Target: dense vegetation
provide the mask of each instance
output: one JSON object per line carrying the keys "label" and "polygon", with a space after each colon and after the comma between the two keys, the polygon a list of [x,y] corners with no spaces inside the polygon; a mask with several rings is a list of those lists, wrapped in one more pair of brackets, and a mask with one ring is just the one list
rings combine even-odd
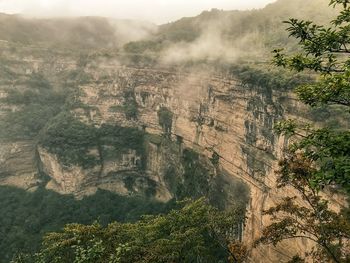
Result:
{"label": "dense vegetation", "polygon": [[[30,45],[40,47],[44,50],[47,48],[79,50],[108,49],[114,49],[132,40],[137,40],[141,37],[132,32],[138,32],[142,37],[153,32],[156,26],[150,23],[126,20],[112,20],[107,18],[97,17],[63,18],[40,19],[30,18],[18,15],[8,15],[0,13],[0,30],[1,40],[5,42],[13,43],[17,46]],[[125,34],[127,32],[131,34]]]}
{"label": "dense vegetation", "polygon": [[72,224],[66,226],[62,233],[50,233],[44,238],[43,247],[40,252],[33,256],[20,255],[14,262],[46,262],[50,263],[73,262],[107,262],[124,263],[135,262],[151,263],[158,262],[235,262],[242,259],[246,256],[244,247],[236,245],[236,238],[239,233],[239,225],[243,218],[242,211],[221,212],[209,206],[202,199],[197,201],[184,203],[174,210],[165,215],[147,216],[135,223],[113,223],[103,228],[99,224],[87,225]]}
{"label": "dense vegetation", "polygon": [[254,87],[263,87],[267,90],[280,90],[280,91],[293,89],[296,86],[310,82],[313,78],[309,75],[298,74],[287,72],[283,70],[277,70],[265,64],[265,65],[259,67],[259,65],[246,65],[234,65],[229,68],[229,72],[241,80],[243,84]]}
{"label": "dense vegetation", "polygon": [[165,107],[161,107],[158,111],[158,115],[159,125],[162,127],[164,134],[171,135],[172,130],[173,118],[173,114],[170,110]]}
{"label": "dense vegetation", "polygon": [[105,191],[99,191],[94,195],[85,198],[81,200],[77,200],[72,196],[59,194],[40,187],[34,191],[30,192],[12,187],[0,186],[0,207],[1,211],[0,224],[0,256],[1,262],[8,262],[14,254],[21,252],[26,253],[32,253],[38,250],[44,234],[48,232],[55,231],[62,228],[66,224],[74,222],[84,224],[90,224],[97,220],[103,226],[113,221],[126,222],[132,222],[138,220],[143,214],[156,214],[167,211],[172,207],[172,203],[166,204],[153,201],[138,197],[124,197]]}
{"label": "dense vegetation", "polygon": [[[197,199],[202,197],[206,197],[209,204],[221,210],[230,209],[233,207],[244,210],[249,200],[250,193],[249,188],[244,182],[238,179],[232,178],[225,171],[221,169],[205,156],[189,148],[184,148],[181,156],[180,163],[168,165],[167,171],[164,177],[167,183],[167,185],[172,191],[177,200],[182,200],[188,198]],[[174,174],[179,174],[178,168],[181,174],[175,177]],[[230,181],[226,180],[230,177]]]}
{"label": "dense vegetation", "polygon": [[130,87],[129,89],[125,91],[123,95],[125,100],[124,104],[122,108],[127,119],[132,120],[136,120],[138,116],[138,106],[136,101],[135,94],[134,90]]}
{"label": "dense vegetation", "polygon": [[6,90],[8,94],[7,97],[1,99],[1,102],[20,109],[14,111],[10,111],[0,120],[0,134],[3,139],[32,138],[38,135],[41,130],[43,129],[47,122],[61,111],[61,108],[64,104],[68,93],[58,89],[54,89],[46,78],[42,75],[34,72],[30,77],[22,81],[18,81],[17,85],[24,88],[14,88]]}
{"label": "dense vegetation", "polygon": [[[99,129],[91,125],[88,125],[80,121],[68,112],[62,112],[48,123],[46,128],[40,140],[40,144],[46,148],[52,153],[56,154],[63,164],[68,165],[78,165],[84,168],[92,167],[101,162],[103,146],[112,146],[115,153],[120,155],[129,149],[135,149],[139,154],[143,154],[144,133],[136,128],[128,128],[112,125],[103,124]],[[89,150],[96,148],[99,152],[99,155],[95,155],[89,154]]]}
{"label": "dense vegetation", "polygon": [[[284,26],[281,22],[287,17],[291,16],[299,18],[310,18],[322,23],[328,21],[335,12],[327,8],[327,3],[322,0],[309,0],[306,5],[302,0],[287,1],[289,0],[280,0],[275,3],[269,5],[263,9],[259,10],[243,11],[226,11],[215,9],[203,12],[199,15],[195,17],[183,18],[177,21],[159,26],[158,32],[154,34],[147,39],[142,41],[129,43],[124,46],[124,51],[130,54],[134,61],[142,64],[161,60],[169,54],[174,48],[179,52],[187,52],[187,54],[178,54],[179,57],[183,56],[185,59],[179,64],[195,60],[200,60],[207,63],[217,59],[223,62],[228,59],[234,61],[238,56],[250,61],[255,61],[258,59],[267,61],[270,54],[271,47],[279,45],[284,46],[291,50],[297,49],[296,42],[289,39],[284,30]],[[202,47],[202,53],[194,52],[199,55],[192,56],[192,50],[197,47]],[[235,50],[233,58],[229,58],[231,53],[230,50]],[[134,55],[143,53],[144,57]],[[217,50],[226,49],[222,53]],[[192,43],[194,48],[190,48]],[[143,59],[147,56],[148,60]]]}
{"label": "dense vegetation", "polygon": [[[304,201],[304,204],[296,201],[297,196],[287,196],[278,205],[267,210],[266,214],[273,217],[273,222],[265,229],[261,238],[257,243],[273,244],[275,245],[285,240],[303,237],[314,242],[313,250],[302,255],[296,255],[291,262],[304,262],[309,258],[317,262],[349,262],[350,223],[349,210],[345,205],[340,205],[341,211],[331,209],[330,202],[320,191],[336,192],[349,196],[350,190],[350,130],[346,127],[330,127],[320,128],[314,127],[310,124],[302,125],[293,120],[288,120],[277,125],[276,128],[278,132],[291,137],[292,142],[286,152],[285,158],[281,160],[278,183],[279,188],[293,187]],[[349,33],[350,9],[350,0],[331,0],[330,4],[341,8],[340,14],[331,22],[331,26],[321,26],[311,21],[292,19],[286,21],[290,35],[298,40],[303,52],[289,56],[281,50],[275,50],[275,62],[278,66],[282,66],[297,71],[311,70],[321,74],[316,82],[300,86],[295,90],[301,100],[312,107],[336,105],[349,115],[350,99],[349,67],[350,63],[348,47],[350,43]]]}

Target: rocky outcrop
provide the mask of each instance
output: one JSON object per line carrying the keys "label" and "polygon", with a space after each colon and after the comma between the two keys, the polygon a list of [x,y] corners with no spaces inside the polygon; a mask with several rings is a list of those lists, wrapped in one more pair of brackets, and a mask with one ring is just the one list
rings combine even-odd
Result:
{"label": "rocky outcrop", "polygon": [[[44,148],[39,147],[39,154],[43,172],[50,178],[46,188],[53,190],[62,194],[73,194],[78,198],[96,193],[99,188],[123,195],[131,195],[140,194],[145,195],[156,181],[156,171],[152,172],[152,170],[148,171],[151,176],[149,176],[140,169],[141,158],[133,149],[118,156],[108,157],[106,152],[102,153],[104,159],[100,164],[90,168],[85,168],[75,165],[63,165],[57,157]],[[153,194],[156,200],[167,202],[173,197],[164,184],[158,183],[155,187]],[[157,158],[152,158],[152,151],[150,151],[150,161],[153,161]],[[95,154],[98,154],[96,150]]]}
{"label": "rocky outcrop", "polygon": [[35,187],[39,183],[41,182],[41,178],[37,163],[37,155],[36,151],[35,142],[26,140],[28,141],[6,142],[0,142],[0,185],[4,185],[15,186],[25,189],[29,190]]}
{"label": "rocky outcrop", "polygon": [[[217,76],[200,73],[187,74],[147,69],[119,69],[104,68],[103,73],[110,75],[110,81],[106,83],[100,83],[99,74],[95,72],[95,82],[81,86],[81,100],[84,104],[93,106],[93,111],[88,113],[77,110],[76,114],[79,118],[98,126],[106,122],[115,121],[125,126],[142,127],[150,134],[166,134],[171,137],[173,141],[180,140],[184,146],[205,154],[209,159],[217,155],[218,166],[229,173],[233,177],[238,178],[246,183],[250,189],[250,200],[243,240],[250,245],[261,233],[263,227],[269,223],[269,219],[262,216],[262,211],[274,205],[286,195],[294,195],[293,189],[281,192],[276,187],[276,177],[277,161],[282,155],[287,142],[285,138],[276,136],[273,131],[274,124],[281,119],[293,117],[302,120],[307,116],[304,106],[299,103],[291,93],[241,83],[235,76]],[[309,240],[298,240],[284,243],[277,247],[267,246],[253,250],[251,262],[287,262],[291,256],[310,247]],[[135,118],[128,118],[122,107],[126,102],[125,93],[130,90],[137,105],[137,114]],[[160,112],[163,108],[172,113],[170,123],[164,128],[164,122],[160,120]]]}
{"label": "rocky outcrop", "polygon": [[[248,185],[250,194],[243,240],[249,245],[259,236],[264,225],[270,221],[262,216],[262,211],[278,202],[287,192],[281,192],[275,188],[277,161],[282,155],[286,142],[285,138],[276,136],[273,131],[273,126],[278,120],[289,117],[302,119],[306,116],[304,107],[296,101],[292,93],[241,83],[235,75],[217,75],[206,72],[187,73],[157,69],[140,69],[120,67],[112,63],[101,63],[85,68],[85,72],[92,78],[79,84],[76,100],[81,105],[72,111],[75,117],[87,124],[99,127],[104,124],[117,124],[123,127],[133,127],[144,131],[147,136],[142,155],[132,149],[111,155],[107,145],[101,145],[101,149],[89,148],[89,154],[98,158],[99,162],[92,167],[68,166],[59,161],[59,157],[32,142],[18,142],[6,144],[1,148],[0,161],[1,178],[0,183],[14,185],[27,189],[40,183],[43,173],[48,179],[47,188],[63,194],[73,194],[79,198],[94,193],[99,189],[104,189],[123,195],[134,195],[151,196],[156,199],[165,202],[180,195],[179,189],[191,190],[195,196],[214,192],[220,202],[224,200],[224,207],[239,196],[239,191]],[[288,242],[282,245],[283,249],[269,247],[253,250],[252,262],[284,262],[289,260],[289,256],[306,249],[308,243],[303,240],[299,242]],[[36,60],[34,64],[29,62],[21,71],[49,71],[53,80],[65,67],[64,60],[47,68],[45,62]],[[190,168],[197,164],[203,177],[186,179],[186,170],[195,174]],[[196,153],[195,161],[186,164],[184,149]],[[67,67],[74,69],[75,64],[68,60]]]}

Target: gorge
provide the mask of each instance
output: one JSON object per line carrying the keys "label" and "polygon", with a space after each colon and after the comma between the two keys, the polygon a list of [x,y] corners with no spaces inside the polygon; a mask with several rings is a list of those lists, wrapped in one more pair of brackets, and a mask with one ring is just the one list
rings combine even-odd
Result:
{"label": "gorge", "polygon": [[[83,44],[78,41],[68,48],[55,48],[40,41],[36,43],[20,43],[13,40],[0,40],[0,114],[1,118],[0,165],[0,195],[6,197],[0,203],[7,210],[1,221],[4,226],[0,233],[7,236],[0,244],[2,252],[0,262],[8,262],[17,251],[32,252],[38,248],[41,236],[48,231],[56,231],[68,223],[90,223],[99,219],[104,225],[116,220],[133,222],[144,214],[156,214],[168,211],[174,201],[205,196],[212,205],[222,210],[238,207],[245,211],[246,220],[240,223],[240,240],[250,248],[270,219],[262,213],[289,194],[293,195],[293,189],[283,190],[276,188],[278,161],[284,154],[289,138],[275,134],[274,126],[279,120],[296,119],[301,122],[313,122],[317,125],[345,125],[342,110],[334,109],[340,114],[330,120],[328,110],[322,108],[311,111],[298,100],[292,90],[296,85],[308,82],[314,76],[297,74],[288,75],[285,71],[272,69],[268,62],[258,61],[270,46],[264,46],[257,60],[252,62],[253,55],[229,63],[220,61],[222,54],[197,63],[193,60],[168,64],[164,62],[163,52],[148,47],[150,41],[152,47],[165,45],[166,41],[127,39],[126,51],[116,51],[118,45],[105,44],[111,39],[95,37],[103,42],[95,42],[92,35],[86,49],[75,47]],[[285,242],[276,246],[260,246],[252,251],[251,262],[286,262],[294,255],[309,246],[308,240]],[[26,227],[26,217],[31,218],[31,211],[24,210],[26,206],[37,206],[41,204],[36,212],[44,215],[35,223]],[[328,195],[336,211],[346,203],[344,196]],[[48,214],[71,208],[72,217],[59,214]],[[201,15],[219,17],[218,9]],[[10,229],[9,222],[19,217],[16,228]],[[265,35],[269,36],[274,29],[267,24]],[[251,33],[247,41],[253,41],[258,35]],[[153,62],[160,55],[162,63]],[[11,208],[19,213],[12,215]],[[278,36],[277,42],[286,38]]]}

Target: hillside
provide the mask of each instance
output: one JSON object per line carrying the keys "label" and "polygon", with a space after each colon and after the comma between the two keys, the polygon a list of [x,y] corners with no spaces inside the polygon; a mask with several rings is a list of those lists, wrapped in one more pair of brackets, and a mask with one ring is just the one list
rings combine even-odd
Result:
{"label": "hillside", "polygon": [[0,40],[18,44],[48,47],[62,49],[62,48],[77,49],[96,49],[117,48],[129,41],[138,40],[152,33],[156,30],[156,26],[152,24],[139,21],[125,20],[120,20],[97,17],[63,18],[47,19],[38,19],[26,17],[18,15],[12,15],[0,14]]}
{"label": "hillside", "polygon": [[100,17],[60,18],[48,19],[39,19],[15,15],[0,14],[0,40],[23,45],[50,47],[57,49],[102,50],[109,50],[114,52],[125,44],[124,51],[131,56],[136,54],[150,57],[158,62],[183,62],[184,58],[180,54],[186,54],[187,60],[216,59],[223,59],[231,62],[238,58],[245,57],[256,61],[257,55],[262,60],[266,58],[274,47],[287,47],[291,49],[295,49],[295,43],[289,39],[282,22],[286,17],[307,18],[322,23],[328,22],[334,17],[335,11],[327,7],[327,1],[323,0],[293,1],[280,0],[261,9],[246,11],[224,11],[216,9],[205,11],[195,17],[183,18],[174,22],[158,26],[142,21],[108,19]]}
{"label": "hillside", "polygon": [[286,25],[281,22],[289,17],[312,20],[321,23],[328,23],[334,18],[336,11],[329,8],[327,0],[309,0],[305,1],[297,0],[290,1],[286,0],[280,0],[268,5],[262,9],[247,11],[224,11],[216,9],[209,11],[205,11],[195,17],[191,17],[183,18],[177,21],[160,26],[158,31],[155,35],[148,39],[140,42],[130,43],[125,46],[125,51],[132,53],[140,53],[153,57],[157,57],[158,61],[169,63],[182,63],[186,61],[215,60],[219,59],[223,61],[231,63],[241,58],[252,61],[265,60],[269,59],[271,50],[277,47],[283,47],[293,51],[296,47],[296,42],[290,39],[285,31]]}

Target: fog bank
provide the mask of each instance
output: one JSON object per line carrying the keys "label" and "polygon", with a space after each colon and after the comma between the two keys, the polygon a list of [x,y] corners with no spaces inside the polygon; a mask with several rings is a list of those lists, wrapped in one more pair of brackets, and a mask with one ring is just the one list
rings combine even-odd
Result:
{"label": "fog bank", "polygon": [[127,0],[129,1],[121,0],[0,0],[0,12],[7,13],[20,13],[32,16],[46,17],[57,16],[100,16],[124,19],[131,19],[146,20],[160,24],[176,20],[185,16],[192,16],[196,15],[204,10],[215,8],[227,10],[260,8],[269,3],[275,2],[275,0]]}

